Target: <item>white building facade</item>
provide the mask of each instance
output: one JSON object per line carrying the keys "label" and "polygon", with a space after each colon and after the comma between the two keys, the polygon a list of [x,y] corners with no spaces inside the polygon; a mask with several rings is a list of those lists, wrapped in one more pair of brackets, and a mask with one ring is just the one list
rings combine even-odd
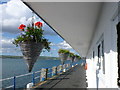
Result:
{"label": "white building facade", "polygon": [[116,2],[108,2],[107,4],[107,2],[103,4],[99,19],[97,25],[96,30],[95,30],[91,45],[88,52],[86,61],[88,66],[88,69],[86,71],[88,86],[88,88],[118,88],[117,82],[118,76],[118,61],[117,44],[117,31],[116,26],[118,23],[118,3]]}

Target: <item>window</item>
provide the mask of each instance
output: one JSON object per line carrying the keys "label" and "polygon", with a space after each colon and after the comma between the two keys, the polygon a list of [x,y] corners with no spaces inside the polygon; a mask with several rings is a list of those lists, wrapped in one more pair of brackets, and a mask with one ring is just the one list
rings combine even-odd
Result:
{"label": "window", "polygon": [[103,74],[105,74],[105,65],[104,52],[104,40],[102,40],[99,42],[98,49],[98,62],[99,70],[102,70]]}
{"label": "window", "polygon": [[95,54],[93,50],[93,61],[94,59]]}
{"label": "window", "polygon": [[100,43],[98,46],[98,64],[100,70],[101,67],[100,56]]}
{"label": "window", "polygon": [[102,64],[103,68],[103,74],[105,74],[105,65],[104,52],[104,39],[102,42],[102,62],[103,66]]}

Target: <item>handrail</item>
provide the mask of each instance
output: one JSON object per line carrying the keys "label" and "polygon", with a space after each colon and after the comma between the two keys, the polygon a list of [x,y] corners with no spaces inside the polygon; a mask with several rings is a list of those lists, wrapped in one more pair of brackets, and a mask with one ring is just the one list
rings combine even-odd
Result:
{"label": "handrail", "polygon": [[51,74],[53,72],[50,72],[46,74]]}
{"label": "handrail", "polygon": [[41,72],[41,68],[39,71],[34,72],[34,73],[38,73]]}
{"label": "handrail", "polygon": [[11,78],[0,79],[0,82],[3,81],[15,78],[13,77],[9,77]]}
{"label": "handrail", "polygon": [[[10,80],[13,79],[15,85],[16,85],[15,81],[17,80],[15,79],[25,76],[32,75],[32,77],[33,83],[35,79],[41,78],[41,76],[37,75],[35,78],[34,74],[41,73],[41,69],[38,71],[29,73],[16,76],[8,78],[2,79],[0,79],[0,82],[2,82],[6,80]],[[71,66],[66,65],[64,64],[66,71],[70,69]],[[47,75],[48,74],[52,74],[54,72],[49,71],[50,70],[52,70],[52,68],[48,68],[48,70]],[[15,86],[13,85],[11,85],[4,88],[13,88],[11,87],[15,88]],[[58,74],[59,73],[61,73],[57,71],[60,69],[56,69]],[[53,67],[57,67],[61,65],[61,64],[57,66],[53,66]],[[62,64],[62,66],[63,66],[63,65]],[[76,66],[76,65],[75,64],[75,66]]]}
{"label": "handrail", "polygon": [[26,73],[28,74],[24,74],[16,76],[16,78],[22,77],[25,76],[32,74],[33,73]]}
{"label": "handrail", "polygon": [[6,87],[6,89],[9,88],[14,87],[14,85],[13,85]]}
{"label": "handrail", "polygon": [[40,78],[40,76],[36,76],[38,77],[35,77],[35,79]]}
{"label": "handrail", "polygon": [[[26,73],[28,74],[24,74],[16,76],[16,78],[22,77],[25,76],[32,74],[33,73]],[[11,78],[0,79],[0,82],[3,81],[15,78],[13,77],[9,77]],[[38,73],[42,71],[37,71],[34,73]]]}

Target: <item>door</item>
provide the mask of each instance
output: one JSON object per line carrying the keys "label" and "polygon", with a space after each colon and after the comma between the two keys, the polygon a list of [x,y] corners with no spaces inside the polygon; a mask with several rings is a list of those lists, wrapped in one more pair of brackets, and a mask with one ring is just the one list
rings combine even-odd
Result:
{"label": "door", "polygon": [[118,81],[118,86],[120,86],[120,21],[117,25],[117,46],[118,58],[118,78],[117,83]]}
{"label": "door", "polygon": [[97,54],[98,58],[97,63],[96,76],[96,81],[97,83],[96,82],[97,88],[105,87],[105,79],[104,81],[105,73],[105,66],[104,53],[104,40],[103,35],[102,35],[98,44],[97,48],[98,56]]}

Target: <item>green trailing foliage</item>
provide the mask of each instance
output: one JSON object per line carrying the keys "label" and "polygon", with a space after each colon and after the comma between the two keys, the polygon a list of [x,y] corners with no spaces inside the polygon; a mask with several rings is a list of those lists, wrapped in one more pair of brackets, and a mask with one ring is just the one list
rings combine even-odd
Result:
{"label": "green trailing foliage", "polygon": [[43,44],[44,45],[44,49],[47,49],[45,50],[50,51],[50,43],[52,42],[48,42],[48,39],[45,39],[43,36],[44,29],[43,31],[42,28],[34,27],[36,26],[32,27],[32,25],[30,28],[30,26],[25,29],[27,30],[22,29],[22,31],[21,35],[19,35],[15,40],[14,38],[13,45],[14,43],[17,47],[19,44],[19,43],[24,42],[34,42],[39,43],[39,42]]}
{"label": "green trailing foliage", "polygon": [[70,57],[74,57],[75,56],[73,52],[72,54],[70,51],[69,55]]}
{"label": "green trailing foliage", "polygon": [[78,55],[75,55],[75,57],[79,58],[80,59],[82,58]]}
{"label": "green trailing foliage", "polygon": [[58,53],[70,54],[68,53],[70,53],[69,50],[63,49],[59,49]]}

